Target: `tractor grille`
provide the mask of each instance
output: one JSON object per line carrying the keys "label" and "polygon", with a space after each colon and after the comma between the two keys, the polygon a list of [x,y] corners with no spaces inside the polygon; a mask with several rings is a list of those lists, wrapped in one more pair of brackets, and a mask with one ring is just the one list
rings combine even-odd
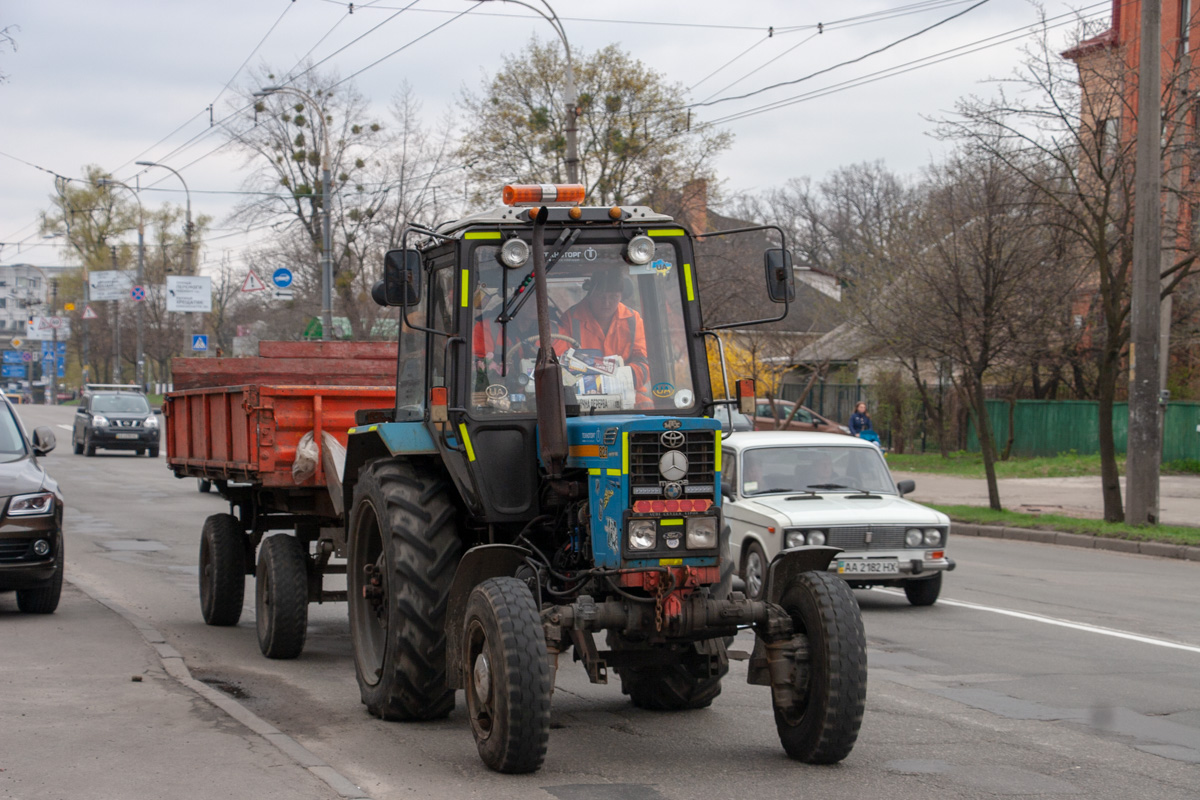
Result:
{"label": "tractor grille", "polygon": [[[659,470],[660,459],[668,450],[676,449],[684,453],[688,461],[687,476],[679,481],[686,486],[707,487],[704,492],[688,491],[685,496],[693,499],[712,498],[715,482],[716,438],[712,430],[682,432],[684,439],[682,445],[676,448],[668,447],[663,443],[661,434],[656,432],[633,432],[629,438],[629,463],[630,485],[634,492],[634,499],[655,499],[663,497],[661,489],[665,482]],[[658,487],[660,491],[654,494],[636,491],[637,487],[652,487]]]}
{"label": "tractor grille", "polygon": [[0,541],[0,563],[12,563],[26,560],[31,553],[30,547],[33,539],[6,539]]}
{"label": "tractor grille", "polygon": [[[874,550],[891,550],[904,548],[904,536],[906,528],[902,526],[887,525],[889,526],[858,526],[830,528],[826,544],[849,551]],[[869,532],[871,541],[867,542]]]}

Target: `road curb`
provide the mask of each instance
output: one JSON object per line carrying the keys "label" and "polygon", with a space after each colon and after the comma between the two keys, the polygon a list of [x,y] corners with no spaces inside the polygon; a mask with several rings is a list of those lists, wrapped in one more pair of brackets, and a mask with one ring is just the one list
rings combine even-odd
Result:
{"label": "road curb", "polygon": [[1084,534],[1076,534],[1057,531],[1006,527],[957,522],[952,522],[951,531],[953,535],[961,535],[1029,541],[1060,545],[1194,561],[1200,561],[1200,547],[1157,542],[1110,538]]}
{"label": "road curb", "polygon": [[255,714],[233,698],[194,678],[180,653],[167,643],[162,634],[145,620],[89,587],[74,580],[67,581],[89,597],[125,619],[157,653],[164,671],[180,684],[198,695],[277,749],[282,754],[336,792],[338,797],[348,800],[373,800],[362,789],[295,740]]}

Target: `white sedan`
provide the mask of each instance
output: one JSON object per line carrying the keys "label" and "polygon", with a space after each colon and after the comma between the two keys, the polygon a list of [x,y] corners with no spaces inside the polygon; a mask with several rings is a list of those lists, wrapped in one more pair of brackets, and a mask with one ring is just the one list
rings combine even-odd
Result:
{"label": "white sedan", "polygon": [[868,441],[837,434],[780,431],[734,433],[722,442],[722,487],[724,519],[730,530],[732,556],[750,597],[761,598],[770,560],[783,549],[808,545],[829,545],[842,549],[829,567],[856,588],[875,585],[901,585],[912,605],[933,605],[939,596],[943,573],[956,565],[945,553],[950,524],[946,515],[902,498],[914,488],[911,480],[895,484],[880,450]]}

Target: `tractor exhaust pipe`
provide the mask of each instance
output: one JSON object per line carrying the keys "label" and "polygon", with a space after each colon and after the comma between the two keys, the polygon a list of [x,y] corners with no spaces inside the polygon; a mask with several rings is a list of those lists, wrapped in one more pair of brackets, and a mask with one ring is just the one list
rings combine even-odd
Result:
{"label": "tractor exhaust pipe", "polygon": [[537,429],[541,459],[552,481],[561,479],[568,453],[565,404],[559,363],[554,349],[548,309],[548,293],[545,274],[546,264],[544,240],[544,229],[548,214],[548,208],[544,206],[537,211],[532,231],[535,297],[540,345],[534,370],[535,393],[537,400]]}

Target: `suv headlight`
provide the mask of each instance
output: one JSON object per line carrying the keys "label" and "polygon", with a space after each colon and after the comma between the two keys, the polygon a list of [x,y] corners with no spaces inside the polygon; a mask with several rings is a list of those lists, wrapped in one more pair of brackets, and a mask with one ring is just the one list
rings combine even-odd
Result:
{"label": "suv headlight", "polygon": [[152,414],[143,421],[143,426],[146,428],[157,428],[159,425],[157,418]]}
{"label": "suv headlight", "polygon": [[686,545],[688,549],[712,549],[717,547],[717,518],[712,516],[688,517],[686,525]]}
{"label": "suv headlight", "polygon": [[54,508],[54,494],[50,492],[43,492],[13,496],[10,500],[7,512],[8,516],[33,516],[46,515],[52,513]]}
{"label": "suv headlight", "polygon": [[938,546],[942,541],[942,532],[938,529],[926,529],[924,532],[924,543],[928,546]]}
{"label": "suv headlight", "polygon": [[656,525],[655,520],[641,519],[631,521],[628,530],[628,542],[631,550],[646,550],[654,548],[656,541]]}
{"label": "suv headlight", "polygon": [[97,427],[105,427],[109,424],[107,418],[101,415],[95,415],[92,421],[93,425]]}
{"label": "suv headlight", "polygon": [[908,529],[905,534],[905,547],[917,547],[921,546],[924,540],[924,535],[921,529],[912,528],[914,529]]}

